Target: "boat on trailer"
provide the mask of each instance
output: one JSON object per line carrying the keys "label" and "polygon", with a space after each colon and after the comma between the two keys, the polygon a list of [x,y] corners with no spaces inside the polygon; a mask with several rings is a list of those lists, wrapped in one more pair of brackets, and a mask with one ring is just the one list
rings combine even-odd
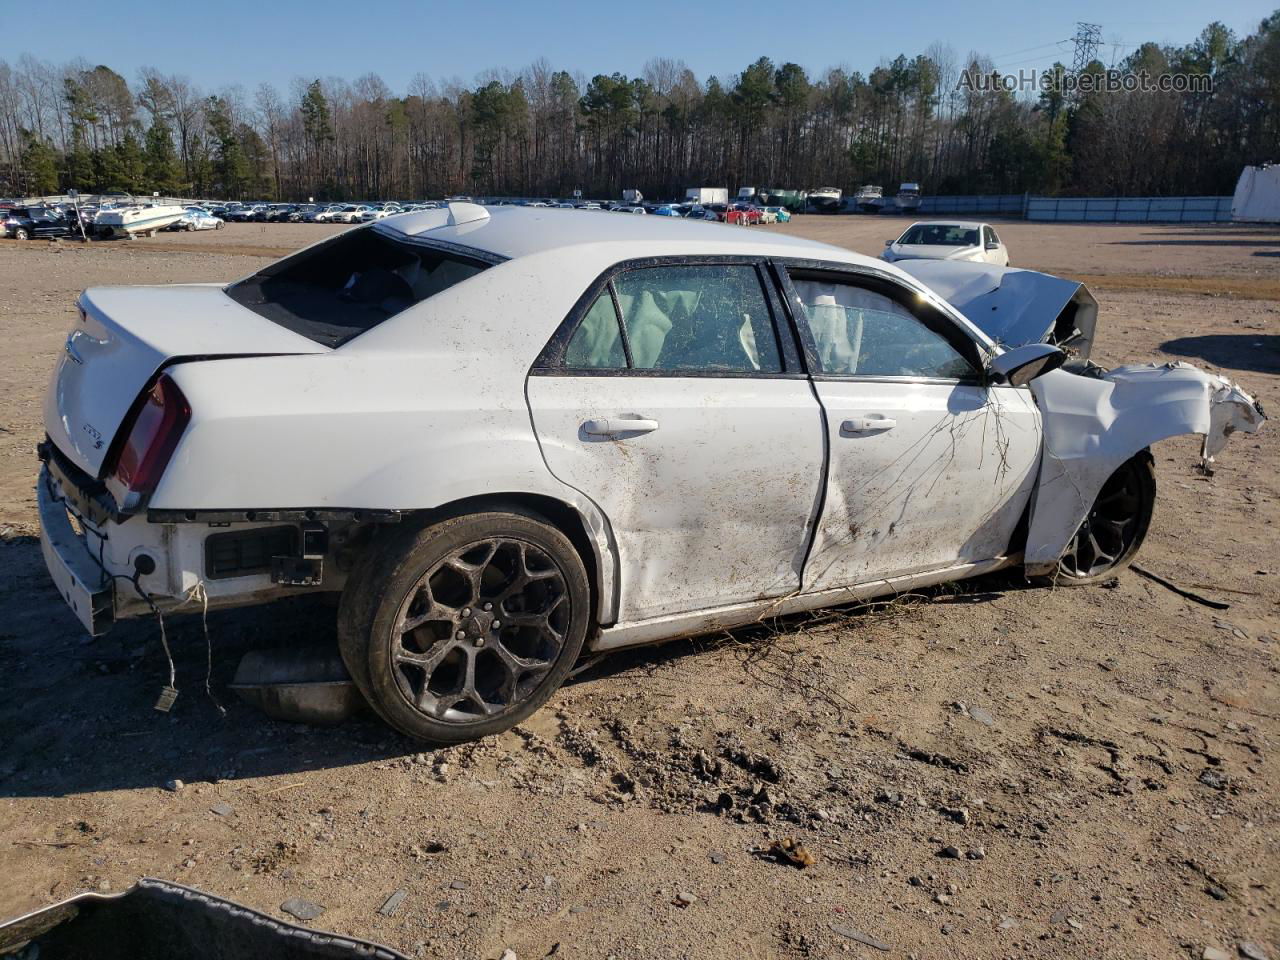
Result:
{"label": "boat on trailer", "polygon": [[809,204],[819,212],[826,213],[833,213],[840,209],[843,199],[842,191],[836,187],[822,187],[816,190],[810,191],[807,199]]}
{"label": "boat on trailer", "polygon": [[855,193],[850,202],[859,210],[865,213],[878,213],[885,202],[882,189],[879,185],[863,185]]}
{"label": "boat on trailer", "polygon": [[129,206],[100,210],[95,219],[95,228],[100,236],[123,237],[149,236],[175,223],[185,215],[186,208],[176,205],[154,205],[150,206]]}

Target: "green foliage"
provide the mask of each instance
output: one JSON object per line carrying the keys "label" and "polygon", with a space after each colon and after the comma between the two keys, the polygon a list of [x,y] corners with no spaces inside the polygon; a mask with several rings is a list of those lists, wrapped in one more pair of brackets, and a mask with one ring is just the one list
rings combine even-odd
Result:
{"label": "green foliage", "polygon": [[180,169],[177,155],[168,125],[162,120],[155,120],[148,129],[145,137],[144,156],[144,179],[152,188],[166,194],[177,193],[180,189]]}
{"label": "green foliage", "polygon": [[21,141],[20,169],[25,193],[37,195],[51,194],[57,191],[58,183],[56,164],[56,156],[51,146],[31,130],[21,129],[19,133]]}

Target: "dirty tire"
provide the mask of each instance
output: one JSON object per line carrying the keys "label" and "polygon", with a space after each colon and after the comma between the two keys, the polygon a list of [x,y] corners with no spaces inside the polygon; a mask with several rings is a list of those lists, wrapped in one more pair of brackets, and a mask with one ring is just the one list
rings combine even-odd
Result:
{"label": "dirty tire", "polygon": [[24,241],[29,239],[28,231],[24,228],[17,228],[14,233],[14,239]]}
{"label": "dirty tire", "polygon": [[408,736],[442,745],[473,740],[509,729],[541,707],[564,681],[582,649],[589,621],[589,587],[585,568],[575,548],[564,534],[534,514],[504,511],[462,515],[417,528],[404,528],[374,542],[342,593],[338,631],[342,657],[360,690],[381,719]]}
{"label": "dirty tire", "polygon": [[1087,517],[1069,543],[1053,580],[1057,585],[1080,586],[1095,584],[1110,578],[1130,565],[1145,539],[1153,513],[1156,491],[1153,460],[1149,452],[1143,451],[1121,465],[1104,484]]}

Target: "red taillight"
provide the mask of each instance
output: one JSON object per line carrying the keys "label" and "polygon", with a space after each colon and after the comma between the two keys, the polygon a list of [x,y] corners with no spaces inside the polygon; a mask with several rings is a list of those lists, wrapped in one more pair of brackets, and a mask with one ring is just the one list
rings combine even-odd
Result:
{"label": "red taillight", "polygon": [[119,450],[111,473],[114,480],[132,493],[146,495],[153,492],[190,419],[190,408],[185,398],[175,383],[167,376],[161,375],[146,394],[132,421],[126,441]]}

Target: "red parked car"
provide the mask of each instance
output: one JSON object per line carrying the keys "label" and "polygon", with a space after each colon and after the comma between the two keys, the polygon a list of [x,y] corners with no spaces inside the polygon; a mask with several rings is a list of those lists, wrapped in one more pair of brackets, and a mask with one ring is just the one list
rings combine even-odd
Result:
{"label": "red parked car", "polygon": [[761,221],[761,212],[759,208],[749,204],[731,204],[724,216],[724,221],[729,224],[746,225],[758,225]]}

